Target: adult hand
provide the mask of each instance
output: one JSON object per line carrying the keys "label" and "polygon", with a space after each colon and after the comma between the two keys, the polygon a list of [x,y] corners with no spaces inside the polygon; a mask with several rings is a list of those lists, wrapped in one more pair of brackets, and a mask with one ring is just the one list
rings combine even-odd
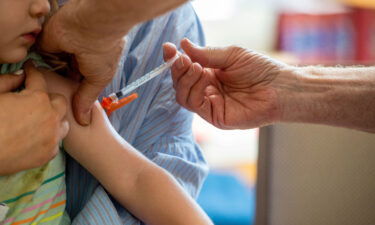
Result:
{"label": "adult hand", "polygon": [[[283,70],[287,70],[288,66],[254,52],[238,47],[216,48],[202,48],[194,45],[189,40],[185,39],[180,43],[187,55],[183,54],[175,63],[171,68],[174,87],[176,90],[176,98],[179,104],[196,113],[215,126],[222,129],[247,129],[266,125],[277,121],[280,115],[280,110],[279,101],[277,93],[277,81],[278,76]],[[169,43],[164,45],[164,56],[166,61],[175,55],[177,51],[175,46]]]}
{"label": "adult hand", "polygon": [[[26,88],[22,91],[18,93],[8,93],[13,89],[19,85],[22,81],[23,77],[15,78],[10,75],[2,75],[0,79],[1,89],[0,100],[1,107],[0,116],[1,123],[0,130],[0,175],[6,175],[18,172],[24,170],[38,167],[43,165],[52,159],[58,152],[58,144],[66,135],[69,129],[69,125],[64,118],[66,113],[66,101],[64,97],[56,94],[47,94],[47,89],[45,81],[41,73],[28,63],[26,67]],[[7,82],[8,86],[3,85],[4,80]]]}
{"label": "adult hand", "polygon": [[73,109],[76,120],[82,125],[89,125],[91,118],[91,108],[100,93],[115,75],[124,44],[123,38],[131,28],[133,26],[138,23],[157,16],[180,5],[187,0],[130,0],[126,1],[120,0],[109,0],[105,1],[101,0],[70,0],[47,22],[42,35],[40,44],[43,50],[54,53],[61,52],[66,52],[73,55],[78,65],[78,71],[82,74],[83,79],[73,99]]}

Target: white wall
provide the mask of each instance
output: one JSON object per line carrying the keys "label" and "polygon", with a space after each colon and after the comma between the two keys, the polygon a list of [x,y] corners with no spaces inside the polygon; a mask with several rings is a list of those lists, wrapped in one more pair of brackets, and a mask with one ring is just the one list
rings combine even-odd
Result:
{"label": "white wall", "polygon": [[375,134],[371,134],[333,127],[306,125],[278,125],[273,127],[271,135],[268,140],[271,145],[266,153],[269,157],[268,164],[269,168],[268,179],[268,205],[265,213],[268,217],[268,225],[375,225]]}

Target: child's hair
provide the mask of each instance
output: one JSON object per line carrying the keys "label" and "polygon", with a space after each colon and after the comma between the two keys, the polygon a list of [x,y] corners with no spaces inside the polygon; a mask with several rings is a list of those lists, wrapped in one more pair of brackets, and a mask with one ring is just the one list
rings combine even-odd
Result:
{"label": "child's hair", "polygon": [[58,2],[58,0],[49,0],[51,7],[51,12],[49,16],[53,15],[53,13],[55,13],[59,7]]}
{"label": "child's hair", "polygon": [[[42,55],[44,60],[50,65],[52,69],[50,70],[54,71],[57,71],[68,70],[70,58],[68,54],[53,54],[42,51],[37,45],[36,47],[32,49],[41,55]],[[44,21],[47,21],[55,14],[59,7],[58,0],[49,0],[50,5],[51,9],[50,13],[46,16],[46,20]]]}

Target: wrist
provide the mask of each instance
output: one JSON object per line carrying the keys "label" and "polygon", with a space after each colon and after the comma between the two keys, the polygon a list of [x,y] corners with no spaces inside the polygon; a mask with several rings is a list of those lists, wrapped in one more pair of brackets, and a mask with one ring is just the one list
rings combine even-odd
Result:
{"label": "wrist", "polygon": [[290,67],[289,70],[283,72],[280,77],[281,81],[278,93],[281,111],[280,122],[291,122],[314,123],[321,123],[323,118],[327,116],[332,110],[333,105],[330,104],[332,96],[334,96],[330,81],[327,77],[320,75],[320,76],[315,72],[316,68],[310,67]]}
{"label": "wrist", "polygon": [[304,111],[298,100],[300,92],[300,84],[301,86],[303,76],[301,74],[298,67],[291,66],[286,66],[279,71],[277,76],[272,83],[277,97],[276,102],[277,114],[275,117],[275,122],[295,122],[300,116],[300,114]]}
{"label": "wrist", "polygon": [[[280,99],[280,104],[281,112],[280,121],[285,122],[297,122],[322,124],[361,129],[366,125],[356,119],[367,115],[363,114],[373,114],[373,109],[368,109],[368,104],[375,101],[371,99],[375,96],[374,84],[375,86],[374,78],[375,72],[373,68],[334,68],[314,67],[290,67],[290,70],[281,74],[283,81],[278,90],[278,95]],[[366,116],[371,117],[371,115]]]}

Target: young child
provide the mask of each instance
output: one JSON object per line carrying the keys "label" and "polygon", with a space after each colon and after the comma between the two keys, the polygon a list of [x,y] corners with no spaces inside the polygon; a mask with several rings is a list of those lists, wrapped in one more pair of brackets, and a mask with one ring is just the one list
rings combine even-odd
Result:
{"label": "young child", "polygon": [[[42,167],[20,172],[12,175],[0,177],[0,211],[0,224],[35,224],[39,223],[54,224],[69,224],[69,219],[65,211],[66,194],[65,191],[65,167],[64,156],[61,151],[52,161]],[[0,74],[18,73],[26,59],[33,58],[35,62],[44,65],[40,57],[36,54],[28,54],[28,50],[34,43],[38,34],[41,30],[43,18],[50,12],[50,3],[46,0],[0,0],[0,28],[1,32],[0,41]]]}
{"label": "young child", "polygon": [[[68,153],[89,170],[116,199],[127,209],[147,224],[158,224],[162,225],[173,224],[185,224],[189,225],[212,224],[207,217],[197,205],[182,189],[179,185],[167,172],[151,162],[133,148],[115,132],[100,105],[96,104],[93,110],[91,126],[83,127],[76,123],[70,108],[67,116],[71,127],[70,131],[64,142],[64,146]],[[64,177],[64,155],[61,151],[54,159],[42,167],[29,170],[6,176],[0,177],[0,217],[3,213],[4,218],[0,218],[0,224],[4,225],[13,224],[70,224],[70,220],[65,211],[65,203],[66,199]],[[33,67],[30,63],[24,66],[21,63],[14,65],[28,57],[33,58],[42,65],[42,60],[36,55],[28,54],[28,50],[34,42],[41,26],[40,20],[49,13],[49,4],[48,0],[0,0],[0,29],[4,35],[0,36],[0,65],[4,73],[14,72],[23,66],[27,74],[33,74],[33,76],[44,76],[49,90],[62,94],[69,100],[78,86],[74,83],[47,70],[40,71]]]}

